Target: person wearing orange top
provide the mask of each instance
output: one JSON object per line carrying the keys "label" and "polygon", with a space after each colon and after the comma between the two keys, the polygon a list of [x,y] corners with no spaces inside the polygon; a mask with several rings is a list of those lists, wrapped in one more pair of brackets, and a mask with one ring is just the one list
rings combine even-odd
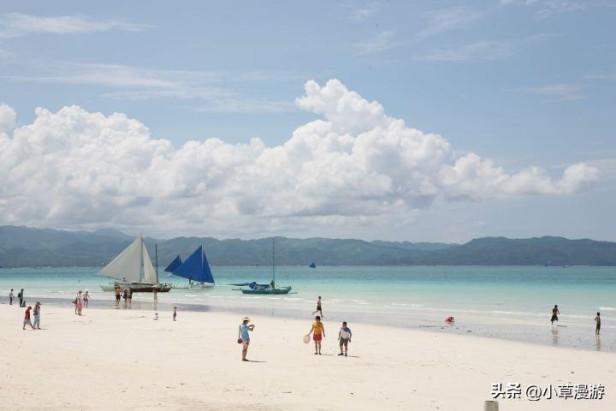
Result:
{"label": "person wearing orange top", "polygon": [[315,355],[321,355],[321,342],[324,337],[325,339],[325,332],[323,323],[321,321],[321,316],[316,316],[308,335],[312,334],[315,345]]}

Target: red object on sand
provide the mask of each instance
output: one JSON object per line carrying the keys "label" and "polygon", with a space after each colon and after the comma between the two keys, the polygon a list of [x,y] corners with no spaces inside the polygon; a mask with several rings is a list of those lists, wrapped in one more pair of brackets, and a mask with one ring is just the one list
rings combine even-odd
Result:
{"label": "red object on sand", "polygon": [[450,316],[446,318],[445,321],[445,322],[450,323],[451,323],[455,322],[455,318],[452,316]]}

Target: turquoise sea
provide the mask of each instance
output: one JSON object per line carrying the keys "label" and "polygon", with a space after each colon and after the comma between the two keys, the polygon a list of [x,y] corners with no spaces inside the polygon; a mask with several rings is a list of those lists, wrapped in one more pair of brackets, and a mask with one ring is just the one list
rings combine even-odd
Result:
{"label": "turquoise sea", "polygon": [[[354,266],[306,267],[277,267],[277,285],[291,285],[296,293],[285,296],[244,296],[228,283],[247,281],[270,282],[271,267],[212,267],[218,286],[210,290],[173,289],[169,294],[159,294],[158,310],[164,311],[177,304],[181,309],[234,311],[240,315],[249,314],[287,316],[310,319],[318,295],[322,295],[325,320],[333,323],[344,320],[425,329],[438,332],[470,334],[561,346],[606,351],[616,351],[616,267],[545,267],[523,266],[508,267],[446,266],[362,267]],[[0,269],[0,291],[4,297],[1,303],[7,303],[9,288],[24,288],[27,302],[38,300],[55,304],[68,304],[79,289],[88,289],[96,306],[111,307],[113,295],[101,291],[100,285],[109,283],[108,279],[96,275],[98,268],[72,268],[34,268]],[[135,307],[152,308],[152,294],[142,294],[134,298]],[[561,318],[558,326],[552,327],[549,320],[554,303],[560,306]],[[602,311],[602,335],[597,339],[594,334],[594,318],[597,311]],[[183,284],[183,280],[161,274],[161,282]],[[447,326],[443,320],[450,315],[456,318],[455,326]]]}

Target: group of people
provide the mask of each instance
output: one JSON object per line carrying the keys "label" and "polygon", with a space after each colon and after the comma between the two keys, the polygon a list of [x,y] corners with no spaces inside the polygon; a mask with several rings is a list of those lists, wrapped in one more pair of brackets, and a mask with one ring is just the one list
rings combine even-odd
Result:
{"label": "group of people", "polygon": [[87,289],[84,293],[82,290],[79,290],[77,295],[75,299],[73,301],[75,314],[81,316],[82,314],[83,309],[88,307],[89,302],[90,298],[91,298],[88,290]]}
{"label": "group of people", "polygon": [[124,300],[124,308],[130,307],[132,305],[132,301],[133,291],[131,288],[126,288],[122,289],[119,285],[114,286],[115,298],[115,303],[116,307],[119,307],[122,297]]}
{"label": "group of people", "polygon": [[[315,350],[315,355],[321,355],[322,341],[325,337],[325,328],[322,320],[323,316],[322,303],[322,299],[320,295],[317,300],[317,305],[316,309],[312,314],[317,314],[308,333],[304,338],[305,343],[309,343],[311,334],[314,342]],[[250,332],[254,331],[255,325],[250,323],[250,317],[244,317],[238,329],[238,337],[237,341],[242,347],[242,361],[248,361],[247,356],[248,350],[250,343]],[[348,356],[348,345],[351,341],[352,337],[352,332],[346,321],[343,321],[338,333],[338,340],[340,351],[339,356]]]}
{"label": "group of people", "polygon": [[[600,312],[597,312],[595,318],[594,317],[595,325],[595,335],[600,335],[601,325],[601,317]],[[552,325],[554,325],[554,322],[558,322],[560,313],[558,305],[555,305],[552,310],[552,315],[550,320]]]}
{"label": "group of people", "polygon": [[[24,295],[24,289],[22,289],[18,292],[17,297],[19,301],[19,307],[25,307],[26,303]],[[13,305],[13,301],[15,297],[14,293],[14,289],[11,289],[9,293],[9,305]]]}

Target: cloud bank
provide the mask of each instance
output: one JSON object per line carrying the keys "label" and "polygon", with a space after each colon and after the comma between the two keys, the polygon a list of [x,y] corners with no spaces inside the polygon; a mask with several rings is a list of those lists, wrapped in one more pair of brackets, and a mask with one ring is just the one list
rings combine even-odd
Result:
{"label": "cloud bank", "polygon": [[583,163],[571,165],[559,177],[553,177],[537,166],[510,173],[492,161],[473,153],[458,155],[445,138],[409,127],[403,120],[388,116],[380,103],[367,100],[335,79],[322,86],[311,80],[305,84],[305,94],[295,101],[299,108],[315,114],[320,118],[298,127],[284,144],[270,147],[256,137],[246,144],[229,144],[215,138],[189,141],[178,147],[168,140],[154,138],[144,124],[121,113],[107,115],[89,112],[77,106],[65,107],[56,112],[37,107],[33,123],[15,128],[15,112],[4,104],[0,109],[0,223],[79,228],[114,227],[147,234],[201,234],[221,236],[254,236],[277,232],[298,235],[309,227],[311,232],[344,233],[348,225],[380,226],[411,221],[418,212],[437,201],[480,201],[497,198],[536,195],[568,195],[588,188],[598,177],[598,169]]}

